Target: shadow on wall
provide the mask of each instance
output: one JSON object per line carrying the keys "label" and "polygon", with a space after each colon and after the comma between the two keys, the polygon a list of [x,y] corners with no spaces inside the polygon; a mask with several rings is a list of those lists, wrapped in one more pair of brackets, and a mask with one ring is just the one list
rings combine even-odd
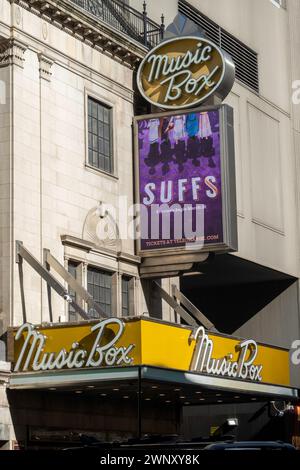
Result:
{"label": "shadow on wall", "polygon": [[194,439],[198,437],[205,437],[210,438],[211,431],[216,428],[223,425],[228,418],[237,418],[239,422],[237,429],[233,433],[237,440],[281,440],[285,442],[291,442],[292,438],[291,431],[293,427],[291,423],[292,416],[288,415],[281,417],[270,416],[268,403],[259,403],[251,404],[217,405],[201,407],[188,407],[183,410],[182,423],[180,434],[189,439]]}
{"label": "shadow on wall", "polygon": [[232,255],[217,255],[211,262],[202,266],[203,274],[181,278],[181,290],[186,297],[213,322],[218,330],[228,334],[232,334],[284,291],[298,280],[293,277]]}

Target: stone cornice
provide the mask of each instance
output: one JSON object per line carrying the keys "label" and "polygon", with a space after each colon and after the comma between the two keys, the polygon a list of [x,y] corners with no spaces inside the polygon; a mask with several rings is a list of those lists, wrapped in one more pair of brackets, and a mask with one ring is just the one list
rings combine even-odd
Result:
{"label": "stone cornice", "polygon": [[147,51],[145,47],[129,37],[119,32],[109,25],[99,19],[96,19],[91,15],[67,0],[10,0],[10,4],[15,4],[32,12],[62,30],[95,48],[105,54],[123,63],[130,68],[136,68],[144,56]]}
{"label": "stone cornice", "polygon": [[10,65],[16,65],[23,68],[25,51],[27,50],[27,45],[20,41],[14,38],[13,38],[2,41],[0,44],[0,67],[4,67]]}
{"label": "stone cornice", "polygon": [[39,61],[39,66],[40,78],[45,80],[47,81],[51,81],[51,78],[52,74],[51,69],[54,63],[50,58],[41,53],[41,54],[38,55]]}
{"label": "stone cornice", "polygon": [[[21,37],[24,45],[28,46],[28,50],[32,51],[38,55],[41,54],[45,57],[45,55],[56,65],[74,73],[85,80],[88,80],[90,84],[100,85],[102,89],[114,94],[131,103],[133,103],[133,95],[134,93],[131,86],[118,82],[100,71],[72,57],[62,50],[57,49],[50,44],[45,44],[39,39],[16,27],[12,27],[10,30],[10,34],[14,34],[12,40],[16,37]],[[7,38],[0,41],[0,60],[1,62],[1,47],[10,39]],[[0,63],[0,67],[5,66]],[[42,50],[47,51],[42,53]]]}
{"label": "stone cornice", "polygon": [[97,246],[93,243],[73,236],[66,235],[62,235],[61,238],[63,245],[80,249],[89,253],[92,252],[104,254],[113,258],[118,258],[118,260],[131,264],[138,265],[141,263],[141,258],[138,256],[123,252],[124,251],[115,251],[105,247],[101,247]]}

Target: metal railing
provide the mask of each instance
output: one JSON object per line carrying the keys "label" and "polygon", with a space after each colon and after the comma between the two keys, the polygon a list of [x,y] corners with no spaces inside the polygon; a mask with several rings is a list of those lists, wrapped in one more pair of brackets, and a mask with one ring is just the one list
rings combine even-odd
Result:
{"label": "metal railing", "polygon": [[149,48],[156,46],[163,38],[164,34],[164,17],[161,18],[162,21],[160,25],[149,19],[147,15],[146,5],[145,1],[143,6],[144,8],[142,14],[138,11],[119,0],[68,0],[71,2],[97,18],[112,26],[120,32],[130,37]]}

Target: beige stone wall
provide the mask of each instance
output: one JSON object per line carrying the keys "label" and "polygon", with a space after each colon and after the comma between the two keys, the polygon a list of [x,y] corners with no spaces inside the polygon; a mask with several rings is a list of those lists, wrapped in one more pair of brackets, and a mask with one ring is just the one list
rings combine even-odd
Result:
{"label": "beige stone wall", "polygon": [[[132,150],[131,127],[133,112],[133,74],[130,68],[35,14],[7,0],[0,1],[0,40],[13,36],[16,40],[10,64],[1,63],[0,82],[5,84],[5,102],[0,104],[0,336],[12,324],[17,325],[23,322],[18,269],[15,260],[15,240],[21,240],[41,263],[43,258],[43,248],[48,248],[65,266],[68,259],[76,259],[86,266],[90,264],[136,276],[135,308],[137,313],[148,312],[138,276],[137,264],[124,261],[111,254],[101,252],[101,246],[90,251],[60,242],[63,235],[84,239],[87,217],[98,205],[100,201],[116,204],[119,195],[127,195],[130,203],[133,197]],[[292,10],[277,9],[267,0],[226,0],[226,10],[223,0],[201,0],[201,11],[258,52],[261,95],[256,95],[240,83],[236,83],[227,101],[235,110],[236,157],[239,236],[239,256],[270,267],[299,276],[298,234],[299,230],[299,167],[295,152],[299,147],[299,109],[291,106],[291,78],[298,79],[298,29],[299,8],[297,0],[289,0],[288,5]],[[86,166],[86,103],[88,94],[114,107],[114,153],[116,175],[108,176]],[[49,320],[46,290],[41,278],[24,264],[24,281],[28,320],[35,323]],[[293,291],[292,302],[279,300],[239,332],[245,336],[261,334],[262,339],[266,338],[269,311],[275,309],[279,323],[285,321],[284,309],[297,303],[297,295]],[[165,13],[167,25],[177,13],[177,1],[168,0],[159,6],[157,0],[148,0],[149,15],[159,23],[161,13]],[[0,398],[1,423],[10,427],[12,441],[14,437],[5,389],[1,383]],[[67,305],[60,297],[52,295],[54,322],[66,317]],[[128,239],[122,243],[122,252],[134,256],[134,243]],[[173,312],[164,304],[163,313],[165,319],[173,320]],[[298,328],[297,311],[289,328]],[[131,0],[131,5],[141,10],[141,0]],[[28,413],[38,420],[39,411],[34,413],[28,404]],[[168,291],[172,281],[164,280],[163,285]],[[278,329],[271,337],[280,342]],[[120,314],[120,283],[117,295]],[[287,334],[284,341],[287,346],[291,336]],[[200,0],[190,0],[198,8]],[[290,45],[292,45],[292,57],[290,63]]]}
{"label": "beige stone wall", "polygon": [[[127,195],[129,204],[133,203],[132,149],[131,128],[133,113],[132,73],[130,69],[46,22],[32,13],[6,1],[0,7],[6,11],[1,17],[1,25],[5,17],[9,23],[9,13],[12,7],[13,24],[18,28],[17,36],[22,39],[25,49],[23,67],[12,65],[0,69],[0,77],[7,85],[7,104],[1,107],[1,194],[1,215],[0,224],[3,235],[1,241],[1,309],[6,313],[5,324],[20,324],[23,320],[20,296],[18,269],[14,261],[14,240],[21,240],[40,262],[43,258],[43,248],[47,248],[64,264],[65,249],[61,242],[61,236],[65,234],[79,238],[83,237],[84,226],[88,213],[101,202],[117,205],[118,195]],[[114,158],[116,171],[113,177],[87,167],[86,116],[87,95],[97,98],[113,107],[114,131]],[[28,320],[37,323],[50,320],[45,287],[39,276],[24,263],[24,284]],[[54,293],[52,297],[55,322],[66,313],[66,303]],[[8,318],[10,269],[14,272],[12,289],[14,317]],[[134,242],[126,239],[122,245],[122,251],[134,255]],[[114,266],[109,265],[99,256],[88,261],[110,268],[119,268],[116,260]],[[13,124],[13,133],[11,136],[8,125],[11,117]],[[11,88],[13,95],[13,106],[10,105],[9,92]],[[137,269],[130,266],[129,271],[137,277]],[[41,64],[45,73],[40,73]],[[13,211],[8,209],[13,203]]]}
{"label": "beige stone wall", "polygon": [[[293,342],[299,339],[300,323],[298,304],[298,285],[296,282],[254,316],[233,334],[238,337],[252,337],[255,341],[290,349]],[[291,387],[300,388],[299,365],[294,365],[290,360],[290,371]],[[295,351],[292,349],[291,354]]]}
{"label": "beige stone wall", "polygon": [[297,276],[299,271],[298,259],[298,250],[297,203],[295,197],[296,188],[295,167],[295,156],[291,138],[291,121],[290,114],[280,109],[270,102],[262,99],[239,84],[236,84],[231,94],[225,101],[235,109],[235,136],[238,224],[239,246],[238,256],[289,274]]}
{"label": "beige stone wall", "polygon": [[288,11],[284,9],[278,9],[272,4],[270,0],[226,0],[226,9],[223,0],[189,0],[189,3],[200,10],[204,14],[221,26],[227,31],[236,37],[259,54],[259,65],[260,93],[261,97],[266,99],[289,113],[291,104],[290,99],[290,95],[288,37],[289,36],[288,21]]}
{"label": "beige stone wall", "polygon": [[277,8],[268,0],[226,0],[226,9],[223,0],[202,0],[200,6],[198,0],[192,0],[188,2],[258,53],[260,93],[259,97],[237,81],[226,102],[235,108],[235,130],[239,247],[238,256],[284,272],[298,276],[299,270],[298,255],[298,211],[295,196],[296,190],[295,157],[292,139],[291,103],[292,87],[290,72],[289,10]]}
{"label": "beige stone wall", "polygon": [[[237,81],[226,102],[234,107],[235,115],[236,163],[237,181],[239,248],[238,256],[296,276],[299,272],[298,227],[298,204],[295,197],[297,186],[296,160],[292,135],[292,113],[297,113],[292,108],[292,89],[290,51],[290,44],[294,50],[293,57],[294,68],[298,62],[296,55],[296,49],[293,45],[296,40],[297,29],[296,24],[298,4],[292,1],[287,2],[288,9],[277,8],[268,0],[226,0],[226,9],[223,0],[197,0],[189,0],[189,3],[258,53],[260,92],[259,96]],[[157,22],[159,9],[156,0],[148,0],[147,6],[150,13]],[[171,11],[177,8],[178,0],[168,0],[167,4]],[[141,1],[136,0],[132,5],[141,9]],[[299,144],[295,135],[295,145]]]}
{"label": "beige stone wall", "polygon": [[0,331],[4,330],[7,320],[5,317],[10,317],[10,285],[11,281],[10,276],[10,252],[11,248],[10,239],[11,213],[11,187],[10,183],[11,177],[11,167],[10,163],[11,147],[10,131],[11,113],[11,71],[8,68],[0,70],[0,79],[3,85],[2,103],[0,105],[0,197],[0,288]]}
{"label": "beige stone wall", "polygon": [[[0,31],[2,39],[10,37],[9,25],[15,28],[13,36],[22,44],[22,59],[0,69],[0,79],[6,83],[7,94],[7,104],[1,108],[1,129],[0,140],[5,158],[1,160],[1,214],[0,225],[3,232],[1,243],[1,279],[0,316],[3,310],[3,332],[9,324],[20,325],[23,321],[18,266],[15,262],[15,240],[20,240],[39,261],[43,263],[43,249],[47,248],[66,268],[68,259],[83,263],[83,273],[86,277],[86,268],[89,264],[118,272],[115,315],[121,315],[121,274],[132,275],[135,279],[134,296],[131,300],[136,314],[148,312],[138,275],[138,261],[120,261],[114,252],[121,251],[126,255],[132,256],[136,253],[134,241],[128,238],[104,247],[113,250],[108,256],[94,233],[90,233],[89,217],[101,203],[110,204],[119,210],[119,196],[126,197],[129,207],[133,202],[133,159],[132,136],[133,100],[133,73],[131,68],[120,61],[100,51],[28,10],[5,0],[1,5],[3,11],[0,22]],[[87,105],[88,95],[112,107],[113,120],[114,174],[110,176],[89,166],[87,151]],[[27,320],[36,323],[50,320],[46,285],[30,266],[23,262],[24,286]],[[68,304],[54,292],[52,298],[53,321],[68,319]],[[94,251],[62,244],[61,238],[64,234],[98,244]],[[164,319],[170,320],[171,310],[164,305]],[[11,134],[7,123],[10,118],[13,125]],[[11,104],[9,98],[10,89],[13,97]]]}
{"label": "beige stone wall", "polygon": [[[102,201],[115,204],[119,195],[127,195],[132,202],[132,157],[131,124],[133,113],[132,69],[124,65],[29,11],[5,0],[1,4],[0,35],[8,38],[12,24],[14,35],[25,45],[23,68],[17,65],[0,68],[0,78],[6,82],[8,96],[12,88],[15,106],[11,109],[7,103],[1,111],[1,122],[6,124],[10,111],[14,124],[14,134],[8,137],[8,128],[0,134],[1,143],[6,158],[1,159],[1,182],[2,274],[2,296],[0,310],[5,311],[5,323],[21,324],[22,318],[17,267],[14,262],[14,241],[20,238],[41,262],[42,248],[49,248],[62,264],[65,256],[81,256],[78,251],[70,254],[60,241],[61,234],[83,239],[87,215]],[[237,82],[227,101],[235,110],[237,187],[239,232],[239,256],[291,274],[298,275],[298,217],[296,195],[296,163],[291,134],[291,85],[289,72],[288,11],[275,8],[269,0],[249,1],[228,0],[226,10],[220,7],[220,0],[204,1],[200,3],[203,12],[259,53],[260,97]],[[86,166],[86,99],[89,94],[114,106],[114,156],[116,164],[116,177],[109,177]],[[37,322],[48,320],[49,316],[45,287],[38,276],[24,265],[24,278],[29,320]],[[101,262],[107,267],[120,266],[116,258],[108,259],[98,253],[82,254],[86,262]],[[56,321],[66,314],[66,304],[54,293],[53,306]],[[147,312],[142,293],[137,292],[136,305],[139,312]],[[134,244],[131,240],[122,243],[122,252],[134,254]],[[121,269],[137,276],[137,266],[131,264]],[[156,2],[148,1],[149,14],[158,10]],[[171,318],[169,309],[164,307],[165,319]],[[274,26],[267,29],[263,26],[266,21]],[[7,211],[8,204],[13,205],[13,211]],[[40,63],[45,70],[41,78]],[[176,10],[176,1],[169,7]],[[14,213],[13,222],[8,218]]]}

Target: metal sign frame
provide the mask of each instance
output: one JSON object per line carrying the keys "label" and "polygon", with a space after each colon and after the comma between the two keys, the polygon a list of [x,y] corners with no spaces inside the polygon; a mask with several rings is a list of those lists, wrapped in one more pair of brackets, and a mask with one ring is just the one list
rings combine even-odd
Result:
{"label": "metal sign frame", "polygon": [[[64,375],[63,385],[95,379],[100,370],[105,374],[108,367],[124,368],[125,373],[133,367],[144,366],[148,368],[161,368],[178,373],[190,374],[194,382],[211,384],[217,380],[220,387],[234,388],[237,381],[245,392],[255,391],[253,387],[262,391],[269,385],[285,388],[291,387],[291,378],[289,372],[289,354],[288,349],[256,342],[252,339],[245,339],[213,331],[207,331],[203,326],[174,324],[141,316],[121,319],[114,317],[105,320],[79,323],[75,325],[49,324],[36,325],[25,324],[20,327],[9,328],[10,361],[14,364],[13,378],[17,380],[12,388],[28,388],[37,387],[40,378],[40,385],[45,387],[45,381],[58,379]],[[166,347],[161,350],[151,348],[153,333],[158,340],[163,340]],[[106,327],[114,332],[110,337],[110,343],[103,342]],[[26,332],[34,339],[39,337],[38,350],[32,349],[34,345]],[[278,366],[276,370],[271,366],[275,361]],[[100,347],[103,353],[99,355],[96,351]],[[82,355],[82,350],[86,350],[89,355]],[[143,328],[138,327],[139,322],[143,322]],[[218,362],[210,364],[212,358]],[[127,355],[133,360],[128,362]],[[46,360],[40,357],[46,355]],[[69,355],[66,363],[64,359]]]}
{"label": "metal sign frame", "polygon": [[[235,78],[235,65],[230,55],[219,47],[219,46],[205,37],[191,36],[187,36],[185,35],[163,41],[154,48],[150,50],[141,63],[138,69],[137,76],[137,86],[142,96],[152,105],[157,106],[163,109],[176,110],[181,110],[195,107],[208,100],[209,96],[216,95],[222,100],[226,97],[232,88]],[[151,55],[157,53],[155,52],[168,44],[176,43],[183,40],[195,40],[199,42],[203,42],[217,51],[221,58],[223,67],[221,76],[217,84],[203,97],[188,104],[178,105],[174,104],[170,105],[165,104],[151,100],[147,95],[142,84],[142,73],[145,66]]]}
{"label": "metal sign frame", "polygon": [[[222,104],[215,106],[209,106],[196,108],[192,110],[188,109],[181,111],[174,110],[171,112],[165,112],[139,116],[135,117],[133,122],[134,140],[134,159],[135,181],[135,202],[140,203],[139,151],[138,140],[138,122],[146,119],[167,117],[169,116],[200,112],[219,111],[220,121],[220,149],[221,171],[222,205],[223,242],[206,245],[200,250],[188,251],[185,247],[159,248],[144,250],[141,247],[141,239],[136,240],[136,244],[137,254],[144,259],[146,263],[149,258],[160,257],[161,274],[155,271],[155,277],[167,277],[165,274],[164,264],[172,257],[172,262],[173,272],[177,270],[181,271],[180,266],[184,257],[188,257],[190,263],[193,257],[196,262],[200,262],[198,258],[200,254],[215,252],[219,252],[224,253],[237,251],[238,247],[237,228],[236,184],[235,173],[235,159],[233,117],[233,110],[229,105]],[[174,256],[178,262],[174,261]]]}

